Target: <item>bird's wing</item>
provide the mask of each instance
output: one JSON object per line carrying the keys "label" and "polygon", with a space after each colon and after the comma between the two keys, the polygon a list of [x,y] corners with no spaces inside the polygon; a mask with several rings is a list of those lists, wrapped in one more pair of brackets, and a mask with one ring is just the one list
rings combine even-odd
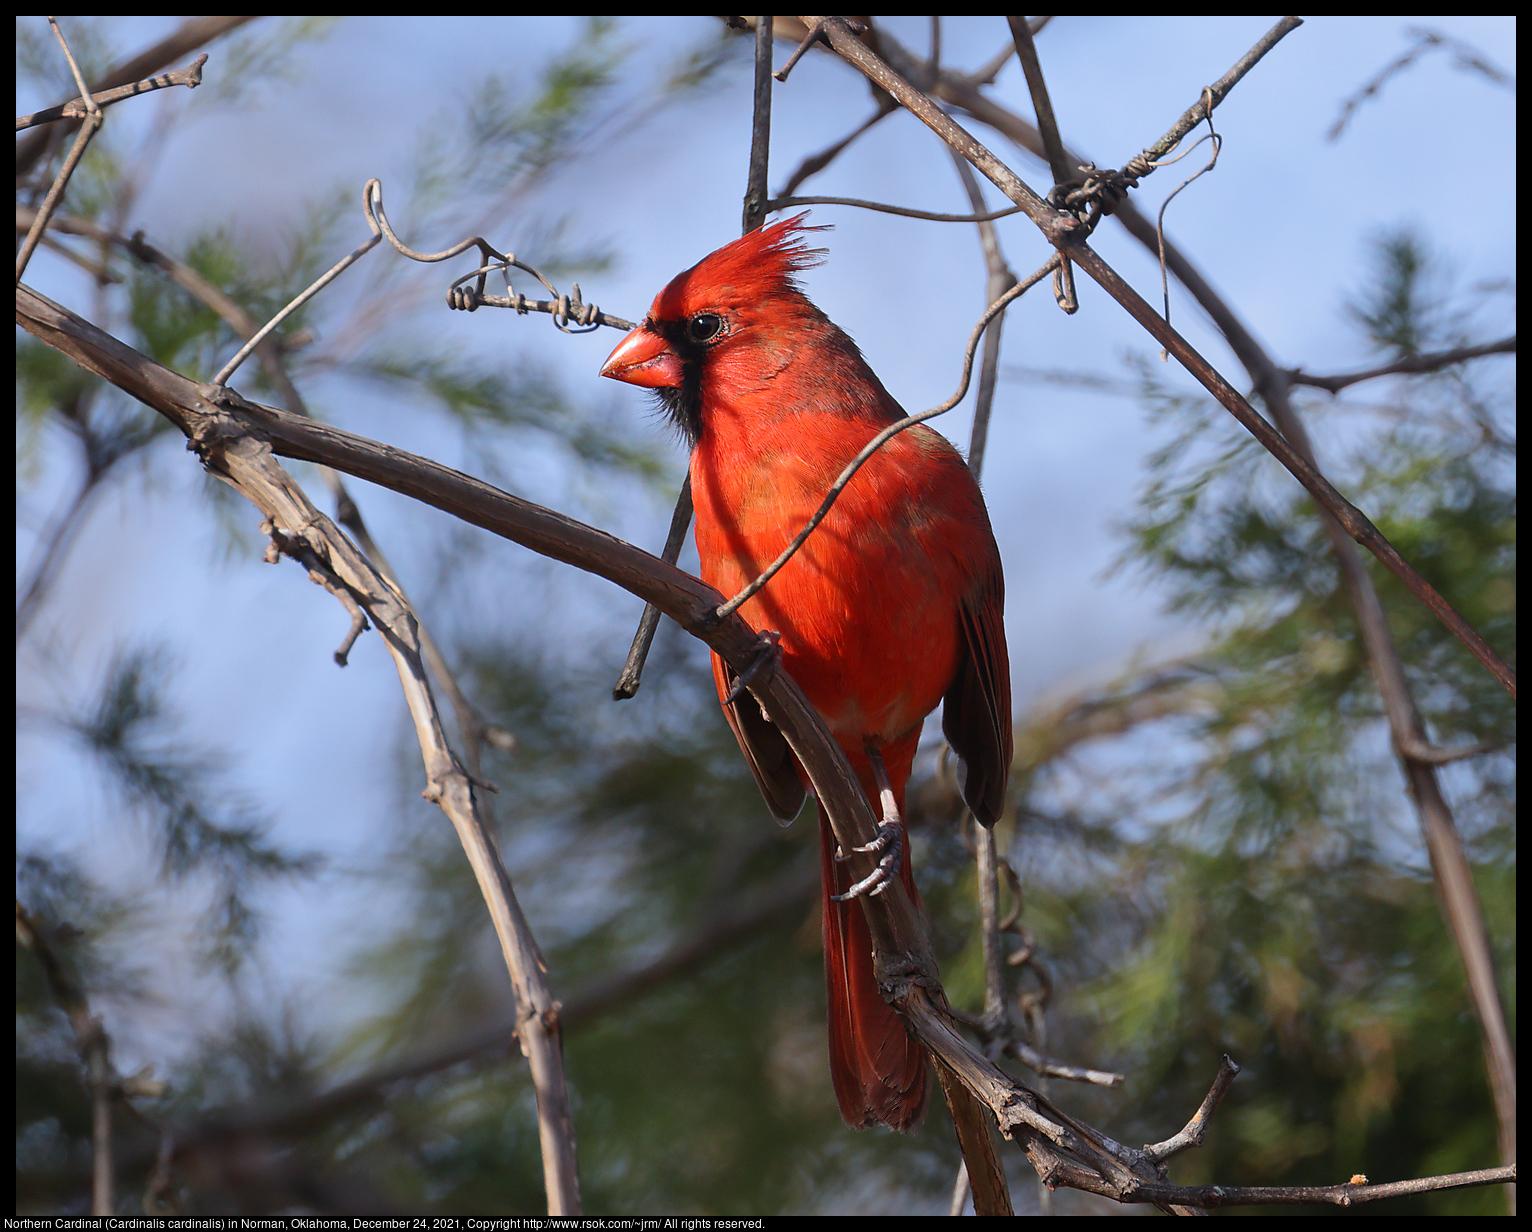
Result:
{"label": "bird's wing", "polygon": [[943,733],[965,765],[962,794],[978,820],[987,827],[993,826],[1002,809],[1013,750],[1008,656],[1003,623],[1003,584],[998,565],[971,590],[960,606],[960,661],[958,671],[944,698]]}
{"label": "bird's wing", "polygon": [[[798,773],[796,761],[784,736],[762,713],[753,696],[747,691],[733,702],[724,706],[724,713],[756,780],[758,787],[775,817],[785,824],[793,819],[801,809],[807,792]],[[713,670],[720,698],[726,697],[737,676],[718,655],[713,654]]]}

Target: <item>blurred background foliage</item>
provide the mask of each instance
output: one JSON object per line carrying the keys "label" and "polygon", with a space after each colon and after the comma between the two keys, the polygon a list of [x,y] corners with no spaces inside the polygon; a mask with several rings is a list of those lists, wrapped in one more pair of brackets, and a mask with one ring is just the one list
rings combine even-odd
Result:
{"label": "blurred background foliage", "polygon": [[[1164,1139],[1194,1111],[1225,1052],[1244,1067],[1203,1148],[1176,1158],[1174,1180],[1247,1184],[1331,1183],[1357,1172],[1388,1179],[1486,1166],[1496,1151],[1479,1038],[1353,618],[1308,499],[1218,406],[1167,385],[1157,362],[1133,358],[1126,377],[1171,442],[1151,462],[1119,562],[1207,625],[1205,644],[1171,661],[1136,663],[1109,686],[1050,698],[1019,718],[1013,812],[999,838],[1025,889],[1023,919],[1053,986],[1044,1052],[1128,1075],[1119,1091],[1051,1083],[1049,1096],[1127,1143]],[[532,1092],[507,1030],[515,1009],[485,913],[449,826],[396,825],[374,867],[338,869],[272,839],[268,820],[220,775],[228,755],[182,727],[166,697],[178,664],[168,647],[126,646],[89,698],[18,717],[88,751],[113,816],[145,854],[141,888],[129,895],[92,880],[85,852],[26,844],[17,853],[18,904],[108,1026],[178,1001],[178,987],[154,983],[139,956],[156,943],[150,903],[170,903],[233,1007],[218,1029],[180,1040],[151,1093],[117,1101],[120,1208],[197,1213],[336,1212],[541,1213],[544,1203]],[[813,821],[774,828],[722,722],[699,645],[665,626],[638,696],[614,714],[607,681],[528,639],[458,629],[450,652],[468,694],[517,744],[488,761],[507,863],[562,997],[587,1212],[858,1213],[944,1210],[958,1159],[939,1099],[918,1135],[852,1134],[841,1125],[826,1073]],[[1329,474],[1495,647],[1515,646],[1514,385],[1497,363],[1367,385],[1363,397],[1299,399]],[[301,347],[322,299],[285,322],[295,380],[336,370],[391,386],[456,426],[480,455],[513,458],[536,439],[587,485],[670,482],[648,425],[622,427],[515,359],[499,370],[420,346],[377,306],[388,275],[325,330],[346,346]],[[526,189],[573,148],[636,118],[610,91],[631,42],[602,18],[526,88],[486,81],[470,114],[425,141],[408,215],[465,224],[453,207],[470,168],[497,200]],[[1442,771],[1469,847],[1510,1013],[1515,1005],[1514,719],[1509,698],[1390,576],[1373,572],[1434,741],[1494,743],[1497,751]],[[162,421],[25,336],[18,341],[18,485],[25,492],[43,451],[72,451],[81,475],[18,590],[21,641],[95,495],[108,483],[131,490],[186,462]],[[89,1193],[90,1108],[74,1037],[38,962],[17,943],[17,1210],[80,1213]],[[357,946],[346,980],[375,1010],[341,1038],[314,1032],[261,959],[260,894],[273,881],[367,878],[396,905],[390,930]],[[1484,339],[1511,315],[1504,288],[1460,287],[1428,238],[1401,230],[1377,237],[1369,281],[1349,290],[1334,327],[1354,332],[1358,366]],[[971,854],[931,748],[911,802],[914,860],[953,1004],[978,1011],[983,997]],[[236,344],[228,326],[161,276],[118,254],[95,320],[158,360],[205,380]],[[344,252],[334,200],[321,194],[281,261],[253,260],[230,230],[181,237],[174,254],[260,320]],[[87,218],[118,216],[134,185],[108,132],[93,145],[69,208]],[[682,53],[650,112],[746,63],[748,40],[721,37]],[[233,36],[252,72],[282,72],[280,48],[330,31],[310,24]],[[1390,1214],[1496,1213],[1502,1194],[1482,1188],[1393,1203]],[[57,61],[18,26],[18,73],[57,75]],[[113,60],[109,25],[87,25],[74,45],[97,70]],[[195,1142],[168,1176],[154,1176],[164,1132]],[[567,249],[561,274],[601,268],[610,255]],[[399,797],[417,791],[414,756],[400,733]],[[1019,1209],[1035,1206],[1035,1182],[1010,1152]],[[1060,1214],[1102,1210],[1079,1195],[1060,1193]],[[446,602],[473,603],[464,581],[444,578]]]}

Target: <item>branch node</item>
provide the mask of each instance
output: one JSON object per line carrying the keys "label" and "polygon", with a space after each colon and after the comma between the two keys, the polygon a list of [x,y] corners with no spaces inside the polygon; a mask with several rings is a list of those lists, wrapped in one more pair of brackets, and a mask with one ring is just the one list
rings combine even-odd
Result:
{"label": "branch node", "polygon": [[[820,16],[810,23],[807,33],[782,69],[771,75],[780,83],[785,83],[790,72],[805,53],[816,43],[827,42],[824,37],[824,26],[833,18]],[[867,26],[848,19],[844,22],[853,35],[859,36],[866,32]]]}

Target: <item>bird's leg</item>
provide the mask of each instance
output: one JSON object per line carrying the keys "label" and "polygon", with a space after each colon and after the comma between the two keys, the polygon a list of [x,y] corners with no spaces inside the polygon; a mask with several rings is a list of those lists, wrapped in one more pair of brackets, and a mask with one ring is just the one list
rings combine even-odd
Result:
{"label": "bird's leg", "polygon": [[782,656],[780,631],[764,630],[758,634],[756,651],[741,673],[736,678],[722,704],[727,706],[737,701],[750,683],[769,667],[774,668],[779,664]]}
{"label": "bird's leg", "polygon": [[[833,901],[847,901],[863,895],[874,896],[882,892],[893,879],[900,865],[903,842],[903,821],[880,753],[873,738],[869,737],[863,742],[878,786],[881,812],[877,837],[868,845],[852,848],[854,852],[862,854],[882,853],[875,868],[867,877],[851,886],[845,893],[832,896]],[[836,859],[843,860],[848,857],[837,851]]]}

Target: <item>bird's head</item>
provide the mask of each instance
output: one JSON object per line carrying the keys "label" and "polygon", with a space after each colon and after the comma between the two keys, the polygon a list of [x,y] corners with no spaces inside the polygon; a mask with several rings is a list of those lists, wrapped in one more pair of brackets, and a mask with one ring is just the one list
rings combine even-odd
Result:
{"label": "bird's head", "polygon": [[703,382],[711,376],[733,383],[766,381],[790,358],[789,334],[806,320],[824,319],[802,293],[793,275],[818,263],[823,252],[805,247],[803,233],[824,228],[806,226],[803,213],[749,233],[719,249],[677,276],[657,295],[645,320],[618,344],[601,369],[601,375],[656,390],[672,416],[694,444],[700,432]]}

